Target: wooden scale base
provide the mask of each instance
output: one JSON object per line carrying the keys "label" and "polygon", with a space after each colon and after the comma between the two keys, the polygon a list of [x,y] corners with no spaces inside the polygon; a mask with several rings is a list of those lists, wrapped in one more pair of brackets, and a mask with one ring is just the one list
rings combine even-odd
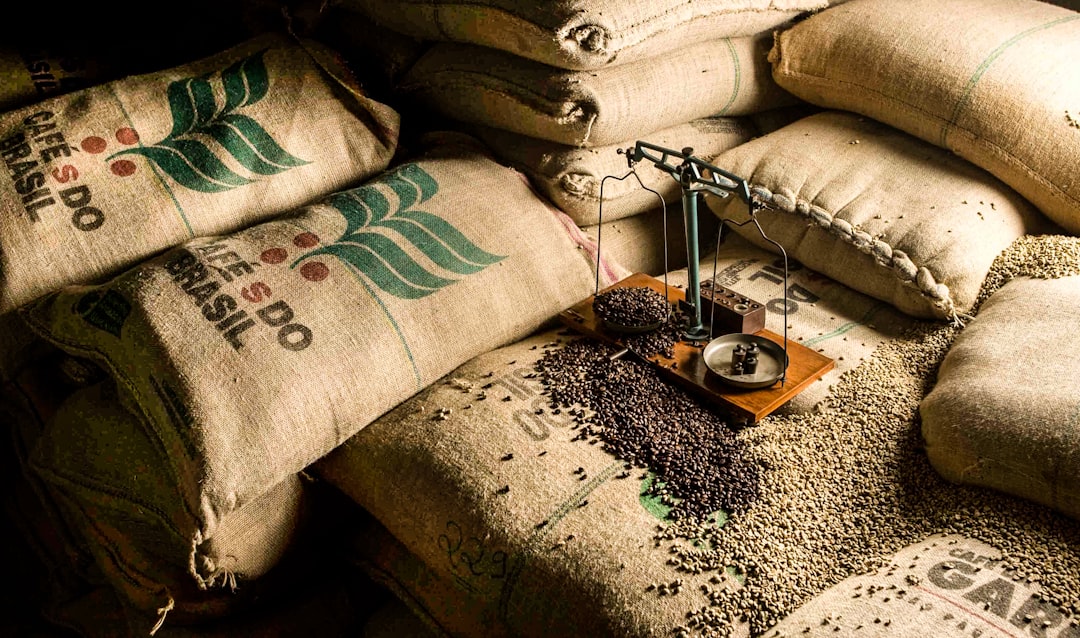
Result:
{"label": "wooden scale base", "polygon": [[[789,339],[787,351],[789,362],[786,379],[782,386],[779,381],[769,387],[757,389],[744,389],[729,384],[706,366],[702,353],[705,342],[695,343],[679,340],[673,348],[674,359],[658,354],[646,358],[664,378],[701,398],[718,408],[729,413],[738,421],[754,423],[779,408],[835,366],[832,359]],[[561,321],[570,328],[597,339],[624,347],[621,334],[607,329],[593,312],[593,295],[559,314]],[[664,295],[664,282],[647,274],[636,273],[601,292],[620,287],[648,287]],[[783,347],[783,337],[763,328],[753,335],[770,340]],[[668,298],[674,305],[686,298],[684,290],[669,286]]]}

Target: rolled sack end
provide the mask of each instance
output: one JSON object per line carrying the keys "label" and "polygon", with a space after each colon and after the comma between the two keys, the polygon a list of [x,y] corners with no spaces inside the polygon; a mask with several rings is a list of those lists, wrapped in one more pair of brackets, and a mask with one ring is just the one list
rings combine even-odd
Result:
{"label": "rolled sack end", "polygon": [[599,188],[595,177],[591,175],[582,173],[564,173],[559,177],[559,182],[564,191],[572,195],[581,197],[597,195]]}
{"label": "rolled sack end", "polygon": [[600,25],[592,24],[565,25],[559,32],[559,43],[565,54],[572,60],[578,60],[592,68],[613,62],[617,54],[609,49],[611,38],[608,29]]}

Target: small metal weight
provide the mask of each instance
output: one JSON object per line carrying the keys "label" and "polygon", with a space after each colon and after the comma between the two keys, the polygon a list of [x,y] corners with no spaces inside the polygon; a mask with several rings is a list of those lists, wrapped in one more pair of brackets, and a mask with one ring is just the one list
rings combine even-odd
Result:
{"label": "small metal weight", "polygon": [[743,345],[739,344],[732,350],[732,364],[733,368],[738,365],[742,365],[744,362],[746,354],[746,349]]}

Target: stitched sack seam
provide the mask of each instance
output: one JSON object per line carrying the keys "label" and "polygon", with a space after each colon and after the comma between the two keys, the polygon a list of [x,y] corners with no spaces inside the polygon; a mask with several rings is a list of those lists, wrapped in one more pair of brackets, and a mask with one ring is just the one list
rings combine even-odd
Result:
{"label": "stitched sack seam", "polygon": [[873,257],[878,265],[886,269],[907,288],[917,292],[944,316],[955,319],[957,315],[948,285],[938,281],[928,268],[919,266],[903,251],[863,231],[821,207],[801,198],[792,199],[783,194],[775,193],[760,185],[753,185],[751,189],[753,196],[762,200],[774,208],[789,214],[797,214],[806,218],[808,223],[815,224],[833,236],[854,247],[862,253]]}

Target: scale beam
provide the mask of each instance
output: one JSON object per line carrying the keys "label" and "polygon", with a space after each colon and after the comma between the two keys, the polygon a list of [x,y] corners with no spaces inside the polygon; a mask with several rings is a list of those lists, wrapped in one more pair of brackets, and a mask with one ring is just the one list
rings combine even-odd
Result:
{"label": "scale beam", "polygon": [[[752,203],[749,185],[744,179],[693,156],[693,149],[688,147],[678,151],[638,140],[633,148],[619,149],[619,154],[625,154],[630,168],[644,160],[651,162],[655,167],[672,175],[684,188],[712,193],[720,197],[726,197],[731,193],[736,193],[748,205]],[[671,157],[682,161],[678,165],[670,162]]]}

